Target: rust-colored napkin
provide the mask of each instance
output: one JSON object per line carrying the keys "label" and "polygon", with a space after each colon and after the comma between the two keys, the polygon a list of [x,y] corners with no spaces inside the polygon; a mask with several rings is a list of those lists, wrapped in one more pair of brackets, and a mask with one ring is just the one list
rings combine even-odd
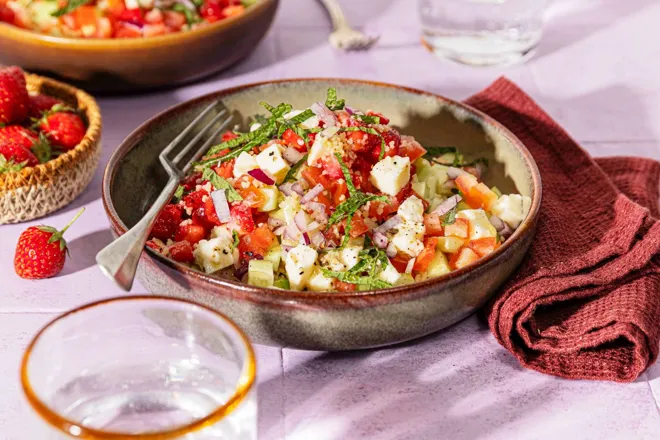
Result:
{"label": "rust-colored napkin", "polygon": [[660,341],[660,228],[658,204],[660,176],[660,163],[648,159],[628,157],[593,159],[527,95],[507,79],[500,79],[487,89],[468,99],[467,103],[488,114],[509,128],[527,147],[535,158],[542,176],[543,198],[536,237],[521,267],[485,309],[490,328],[498,341],[518,358],[522,365],[546,373],[567,378],[581,378],[627,382],[635,379],[657,359]]}

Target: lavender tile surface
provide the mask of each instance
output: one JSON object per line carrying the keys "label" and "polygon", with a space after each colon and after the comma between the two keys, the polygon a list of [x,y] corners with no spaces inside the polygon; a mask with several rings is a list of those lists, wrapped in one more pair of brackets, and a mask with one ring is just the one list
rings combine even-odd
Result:
{"label": "lavender tile surface", "polygon": [[[525,65],[501,69],[474,69],[439,61],[420,46],[415,4],[412,0],[341,0],[351,21],[368,32],[383,35],[376,49],[362,54],[342,54],[331,49],[326,39],[330,26],[318,2],[309,0],[283,0],[274,28],[253,55],[242,64],[206,82],[173,91],[133,98],[100,99],[104,120],[102,167],[120,141],[142,121],[174,104],[204,93],[242,83],[289,77],[334,76],[374,79],[424,89],[460,99],[475,93],[501,75],[508,75],[530,94],[594,155],[638,155],[660,159],[660,44],[660,3],[653,0],[556,0],[548,12],[547,30],[536,57]],[[656,364],[635,383],[624,385],[611,383],[561,380],[523,369],[495,341],[476,316],[443,332],[410,344],[368,352],[332,354],[258,347],[259,371],[260,438],[280,440],[399,439],[657,439],[660,434],[660,364]],[[29,440],[43,438],[43,428],[26,405],[18,383],[18,363],[24,347],[38,328],[58,313],[89,301],[123,294],[94,267],[94,254],[112,239],[100,198],[101,168],[90,186],[74,203],[43,221],[62,226],[81,205],[88,209],[68,237],[73,257],[58,278],[30,283],[13,274],[13,252],[19,233],[30,224],[0,226],[0,391],[0,440]],[[145,292],[137,282],[132,292]]]}

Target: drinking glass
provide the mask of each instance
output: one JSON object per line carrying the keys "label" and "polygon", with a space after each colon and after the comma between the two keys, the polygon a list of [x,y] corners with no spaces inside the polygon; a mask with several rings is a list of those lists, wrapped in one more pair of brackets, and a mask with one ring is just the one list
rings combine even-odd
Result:
{"label": "drinking glass", "polygon": [[547,5],[547,0],[419,0],[419,13],[422,25],[422,41],[427,48],[439,56],[465,64],[481,66],[512,64],[530,57],[540,40],[542,34],[543,14]]}
{"label": "drinking glass", "polygon": [[155,296],[131,296],[105,300],[80,307],[57,318],[45,326],[35,337],[26,350],[21,367],[21,381],[27,400],[40,417],[52,427],[53,438],[126,439],[253,440],[257,438],[257,405],[254,385],[256,370],[254,352],[245,334],[225,316],[208,308],[187,301]]}

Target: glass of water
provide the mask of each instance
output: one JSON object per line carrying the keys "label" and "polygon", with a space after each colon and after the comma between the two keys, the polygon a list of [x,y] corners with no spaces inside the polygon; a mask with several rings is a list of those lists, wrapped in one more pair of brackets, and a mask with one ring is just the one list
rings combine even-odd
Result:
{"label": "glass of water", "polygon": [[424,45],[437,55],[460,63],[479,66],[488,66],[512,64],[522,61],[530,57],[540,40],[542,35],[543,15],[547,5],[547,0],[419,0],[419,14],[421,19]]}
{"label": "glass of water", "polygon": [[77,438],[114,439],[257,440],[257,408],[255,384],[256,369],[254,352],[245,334],[226,317],[206,307],[182,300],[153,296],[134,296],[110,299],[86,305],[62,315],[44,327],[28,346],[21,365],[21,381],[27,400],[36,412],[53,428],[53,438],[62,439]]}

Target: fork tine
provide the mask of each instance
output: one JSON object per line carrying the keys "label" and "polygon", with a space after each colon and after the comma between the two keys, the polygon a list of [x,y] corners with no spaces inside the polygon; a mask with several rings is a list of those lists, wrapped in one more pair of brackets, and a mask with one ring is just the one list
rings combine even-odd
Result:
{"label": "fork tine", "polygon": [[[187,173],[194,162],[196,162],[207,150],[217,136],[226,129],[228,125],[234,117],[230,114],[228,118],[221,124],[219,128],[215,130],[215,131],[198,150],[191,159],[184,167],[182,171],[183,175],[187,174]],[[214,124],[210,124],[210,126]]]}
{"label": "fork tine", "polygon": [[174,140],[170,142],[166,148],[161,151],[160,155],[161,163],[165,157],[186,137],[194,128],[198,122],[210,112],[219,102],[215,102],[211,104],[192,121]]}
{"label": "fork tine", "polygon": [[[225,109],[224,109],[216,115],[202,130],[198,132],[195,136],[175,157],[171,162],[176,166],[179,167],[179,163],[190,151],[209,130],[214,124],[229,112]],[[228,119],[231,120],[231,117]]]}

